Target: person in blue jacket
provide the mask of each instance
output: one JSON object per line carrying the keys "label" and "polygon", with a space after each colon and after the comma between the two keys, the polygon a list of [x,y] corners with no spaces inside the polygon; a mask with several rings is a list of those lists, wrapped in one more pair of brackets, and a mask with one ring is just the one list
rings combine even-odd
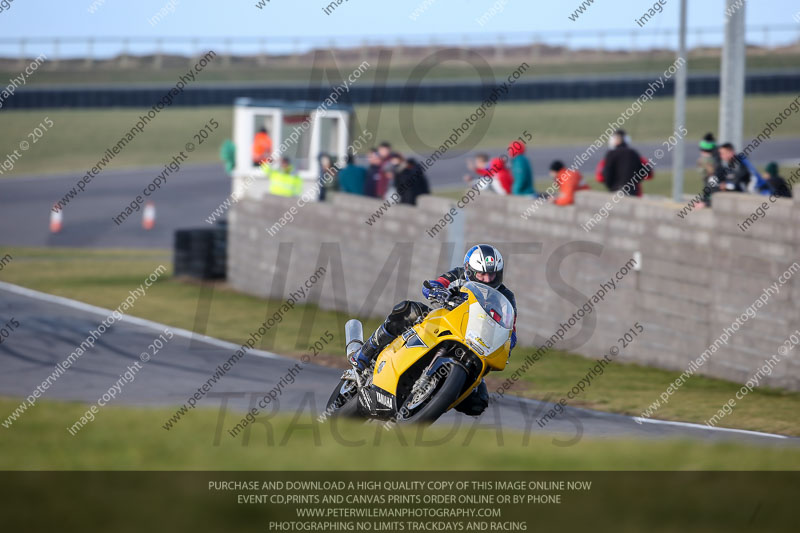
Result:
{"label": "person in blue jacket", "polygon": [[355,157],[351,154],[346,155],[346,166],[339,171],[338,176],[340,191],[352,194],[363,195],[367,178],[367,173],[366,169],[355,164]]}
{"label": "person in blue jacket", "polygon": [[531,195],[536,196],[534,185],[532,168],[528,160],[524,154],[525,146],[522,142],[514,141],[509,145],[508,149],[509,157],[511,157],[511,172],[513,177],[512,190],[512,195]]}

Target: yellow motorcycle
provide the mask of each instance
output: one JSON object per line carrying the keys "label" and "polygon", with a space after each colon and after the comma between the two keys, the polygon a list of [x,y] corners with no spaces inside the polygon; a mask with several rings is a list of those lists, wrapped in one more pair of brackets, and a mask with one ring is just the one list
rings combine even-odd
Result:
{"label": "yellow motorcycle", "polygon": [[[478,386],[489,371],[505,369],[509,356],[511,335],[516,315],[511,303],[498,291],[486,285],[468,282],[439,296],[437,301],[440,305],[399,336],[379,354],[372,365],[360,371],[353,367],[345,371],[328,402],[326,412],[327,416],[350,416],[407,422],[432,423],[443,414],[460,403]],[[349,320],[345,327],[347,359],[363,345],[362,324],[357,320]]]}

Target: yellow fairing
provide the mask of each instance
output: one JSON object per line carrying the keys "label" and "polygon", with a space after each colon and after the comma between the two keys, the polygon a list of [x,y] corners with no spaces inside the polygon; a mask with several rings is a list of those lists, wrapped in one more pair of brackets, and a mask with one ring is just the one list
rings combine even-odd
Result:
{"label": "yellow fairing", "polygon": [[[482,370],[477,378],[453,404],[457,404],[467,396],[489,370],[502,370],[506,366],[510,351],[510,340],[492,353],[482,355],[471,349],[465,342],[465,336],[469,314],[469,306],[477,300],[471,292],[467,291],[468,299],[451,311],[443,308],[434,310],[420,323],[413,328],[421,343],[408,334],[400,336],[381,352],[377,360],[373,377],[373,384],[396,396],[398,383],[402,375],[413,365],[426,354],[435,350],[438,345],[447,341],[458,341],[468,350],[475,354],[482,363]],[[406,344],[419,344],[410,347]]]}

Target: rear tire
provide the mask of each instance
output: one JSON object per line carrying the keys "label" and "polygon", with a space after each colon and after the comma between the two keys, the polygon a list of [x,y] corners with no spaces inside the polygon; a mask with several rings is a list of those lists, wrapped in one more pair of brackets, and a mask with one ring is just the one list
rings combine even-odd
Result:
{"label": "rear tire", "polygon": [[357,389],[354,384],[352,389],[347,389],[347,392],[343,392],[346,384],[352,384],[352,381],[342,379],[334,390],[327,403],[326,410],[330,417],[343,417],[354,418],[360,416],[359,410],[358,393]]}
{"label": "rear tire", "polygon": [[417,423],[426,424],[431,424],[437,420],[460,395],[467,377],[466,369],[453,362],[450,366],[450,371],[443,381],[439,384],[429,400],[409,414],[406,406],[410,400],[408,398],[398,412],[397,422],[401,424]]}

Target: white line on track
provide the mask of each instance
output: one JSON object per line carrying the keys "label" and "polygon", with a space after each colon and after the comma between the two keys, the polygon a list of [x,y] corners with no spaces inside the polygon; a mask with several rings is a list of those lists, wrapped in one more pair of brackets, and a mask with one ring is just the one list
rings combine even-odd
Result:
{"label": "white line on track", "polygon": [[[37,291],[5,282],[0,281],[0,289],[9,292],[39,300],[87,312],[105,317],[113,313],[113,310],[107,309],[64,297],[57,296]],[[129,315],[123,313],[121,321],[161,331],[167,327],[177,335],[186,339],[199,341],[212,345],[234,351],[240,349],[241,345],[199,334],[186,330]],[[246,353],[265,358],[290,361],[290,359],[273,353],[253,348]]]}
{"label": "white line on track", "polygon": [[655,419],[647,419],[639,417],[631,417],[635,422],[642,423],[661,424],[685,427],[708,430],[712,430],[768,437],[783,439],[791,438],[789,436],[756,431],[740,429],[711,426],[700,424],[676,421],[671,421]]}
{"label": "white line on track", "polygon": [[[579,411],[593,417],[613,419],[618,421],[623,420],[634,422],[640,425],[643,423],[684,427],[698,430],[715,431],[755,436],[759,436],[780,439],[796,439],[796,437],[742,429],[711,426],[701,424],[677,421],[672,421],[656,419],[647,419],[639,417],[635,417],[619,414],[571,406],[567,408],[572,411]],[[550,407],[556,405],[555,403],[514,396],[510,396],[502,398],[511,402],[520,401],[531,405],[535,405],[543,403]]]}

